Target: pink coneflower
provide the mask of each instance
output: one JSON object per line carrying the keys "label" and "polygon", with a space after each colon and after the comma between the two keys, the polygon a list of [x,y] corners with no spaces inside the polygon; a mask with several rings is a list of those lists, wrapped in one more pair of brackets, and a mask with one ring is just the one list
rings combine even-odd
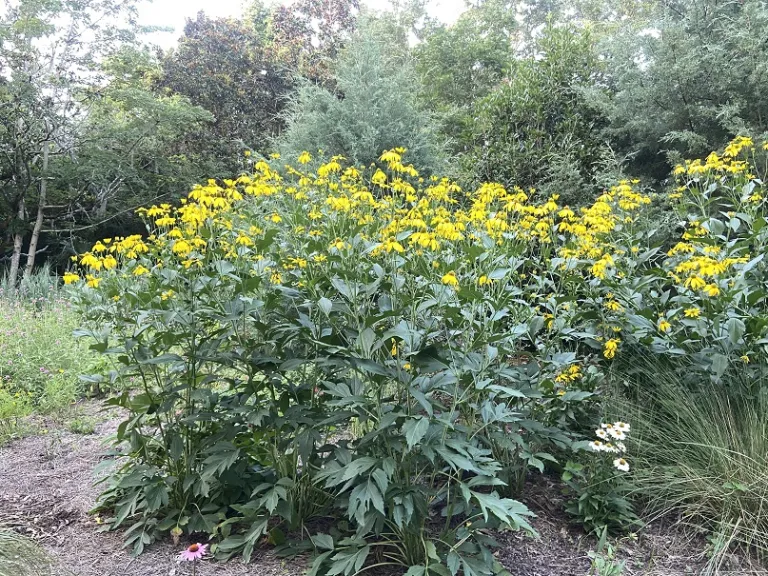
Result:
{"label": "pink coneflower", "polygon": [[191,545],[185,550],[180,553],[178,560],[180,562],[187,561],[191,561],[193,562],[200,559],[205,555],[208,545],[197,543]]}

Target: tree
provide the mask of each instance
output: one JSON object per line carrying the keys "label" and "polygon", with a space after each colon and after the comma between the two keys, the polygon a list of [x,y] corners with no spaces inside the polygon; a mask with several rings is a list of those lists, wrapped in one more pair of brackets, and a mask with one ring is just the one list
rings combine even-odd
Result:
{"label": "tree", "polygon": [[424,32],[424,41],[415,47],[414,55],[423,90],[422,97],[429,107],[437,111],[442,116],[442,131],[446,138],[451,140],[455,152],[465,151],[471,137],[474,121],[474,104],[487,95],[499,84],[515,58],[515,40],[518,30],[518,25],[515,19],[517,3],[506,0],[484,0],[463,13],[453,26],[431,24]]}
{"label": "tree", "polygon": [[765,3],[755,0],[677,0],[663,3],[655,13],[653,25],[639,31],[636,27],[626,27],[605,44],[615,95],[606,105],[611,121],[610,135],[625,151],[634,155],[633,170],[660,179],[666,177],[669,169],[668,155],[674,162],[682,156],[695,157],[724,146],[733,136],[741,132],[761,133],[768,129],[768,8]]}
{"label": "tree", "polygon": [[313,152],[322,149],[332,154],[342,154],[353,162],[365,165],[375,162],[384,150],[402,146],[408,149],[408,158],[417,168],[429,171],[436,167],[440,154],[440,147],[436,141],[437,126],[430,113],[421,108],[417,100],[418,82],[407,47],[395,43],[375,17],[362,22],[360,28],[340,55],[335,73],[338,96],[325,88],[306,82],[302,83],[290,102],[286,113],[287,125],[285,132],[277,141],[278,148],[285,154],[297,154],[304,150]]}
{"label": "tree", "polygon": [[609,153],[600,134],[608,120],[591,105],[592,92],[604,90],[604,79],[593,41],[589,33],[570,26],[556,26],[550,23],[537,43],[536,55],[516,61],[507,81],[479,104],[478,128],[474,150],[466,159],[468,170],[475,181],[497,181],[509,186],[533,187],[560,194],[565,202],[580,203],[589,199],[599,186],[597,169]]}
{"label": "tree", "polygon": [[[309,79],[331,87],[328,83],[333,77],[331,69],[341,50],[355,30],[360,6],[359,0],[299,0],[286,5],[278,5],[269,17],[270,50],[275,61]],[[262,15],[263,22],[263,11],[256,11]]]}
{"label": "tree", "polygon": [[179,94],[213,114],[214,121],[210,128],[198,133],[195,153],[219,160],[218,169],[210,176],[229,176],[238,167],[237,160],[245,146],[263,150],[271,137],[278,134],[281,128],[280,113],[291,83],[284,71],[271,59],[267,51],[266,39],[257,35],[254,30],[243,22],[230,19],[210,19],[201,12],[196,19],[188,20],[177,48],[168,52],[162,59],[162,70],[155,86],[169,94]]}
{"label": "tree", "polygon": [[523,24],[522,28],[525,32],[526,43],[532,46],[538,31],[542,30],[550,19],[556,22],[573,24],[581,28],[588,27],[599,35],[612,30],[630,25],[642,28],[648,23],[653,12],[660,3],[653,0],[534,0],[521,4],[518,11],[519,17]]}
{"label": "tree", "polygon": [[112,236],[115,230],[138,224],[134,217],[134,208],[178,195],[204,176],[208,167],[204,159],[195,156],[193,136],[213,122],[213,116],[202,108],[191,105],[186,98],[179,95],[158,95],[151,90],[152,78],[158,74],[159,64],[147,50],[126,47],[105,61],[101,68],[108,81],[105,86],[92,89],[92,103],[87,117],[79,129],[78,148],[58,163],[55,190],[58,222],[68,221],[70,230],[92,230],[93,234]]}
{"label": "tree", "polygon": [[96,69],[99,60],[120,44],[134,40],[133,3],[113,0],[6,0],[3,14],[0,18],[0,65],[3,71],[0,87],[0,182],[2,193],[0,209],[9,223],[5,233],[13,243],[9,274],[11,284],[17,280],[25,234],[31,230],[25,271],[28,275],[33,269],[46,205],[52,157],[64,156],[75,147],[77,127],[87,113],[88,102],[77,99],[84,87],[96,85],[101,81]]}

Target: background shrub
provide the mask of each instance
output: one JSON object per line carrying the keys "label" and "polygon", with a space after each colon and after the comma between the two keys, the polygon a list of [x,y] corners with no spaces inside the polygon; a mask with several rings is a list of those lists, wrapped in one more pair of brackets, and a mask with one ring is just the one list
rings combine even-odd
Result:
{"label": "background shrub", "polygon": [[289,101],[285,116],[286,130],[276,141],[278,150],[287,157],[296,158],[303,151],[315,153],[319,150],[341,155],[354,164],[365,166],[377,162],[381,151],[401,146],[408,150],[409,160],[421,171],[429,173],[441,168],[442,147],[436,137],[437,127],[431,112],[424,109],[417,99],[417,79],[411,57],[393,37],[393,31],[382,22],[372,18],[364,21],[340,56],[335,69],[336,90],[332,91],[319,85],[303,82]]}
{"label": "background shrub", "polygon": [[512,63],[508,80],[479,103],[479,126],[473,151],[465,160],[474,182],[491,181],[528,188],[541,188],[544,195],[559,194],[564,204],[577,205],[589,203],[607,182],[600,175],[601,171],[611,171],[610,182],[618,180],[618,166],[601,134],[608,120],[591,102],[594,97],[587,92],[602,83],[602,68],[592,37],[588,32],[567,26],[558,28],[550,23],[535,46],[534,55]]}

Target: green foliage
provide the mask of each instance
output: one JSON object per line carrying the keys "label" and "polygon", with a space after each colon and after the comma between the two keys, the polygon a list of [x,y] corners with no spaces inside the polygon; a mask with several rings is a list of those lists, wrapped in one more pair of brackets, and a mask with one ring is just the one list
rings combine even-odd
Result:
{"label": "green foliage", "polygon": [[42,549],[34,542],[9,530],[0,529],[0,576],[47,576],[51,572],[50,560]]}
{"label": "green foliage", "polygon": [[56,158],[76,153],[80,136],[77,129],[87,110],[87,103],[80,99],[81,91],[100,84],[100,76],[93,73],[101,61],[121,45],[135,41],[135,31],[132,19],[134,3],[111,0],[65,0],[54,2],[39,0],[23,0],[19,2],[5,2],[0,22],[0,59],[3,63],[4,76],[0,84],[0,213],[4,226],[3,242],[10,238],[13,246],[9,274],[10,282],[16,285],[23,243],[31,231],[31,238],[26,267],[31,271],[48,201],[46,195]]}
{"label": "green foliage", "polygon": [[25,276],[17,286],[12,285],[7,273],[3,273],[2,277],[0,277],[0,300],[13,300],[18,299],[25,300],[32,303],[36,302],[41,303],[58,299],[60,285],[59,278],[52,271],[50,266],[46,263],[39,267],[29,276]]}
{"label": "green foliage", "polygon": [[621,32],[607,38],[604,47],[615,92],[608,110],[611,121],[609,136],[618,148],[635,155],[632,165],[633,173],[663,179],[670,169],[665,156],[671,156],[671,162],[706,154],[710,150],[722,147],[735,135],[746,132],[760,134],[768,129],[764,112],[768,90],[767,58],[768,10],[764,2],[749,0],[743,1],[687,0],[658,4],[649,23],[643,27],[630,20]]}
{"label": "green foliage", "polygon": [[269,14],[260,2],[255,2],[251,12],[257,31],[260,27],[269,39],[268,49],[272,59],[288,69],[311,81],[332,88],[334,83],[333,68],[342,49],[356,29],[360,5],[359,0],[327,0],[321,3],[310,0],[300,0],[286,5],[277,5]]}
{"label": "green foliage", "polygon": [[[286,552],[315,551],[311,574],[354,574],[371,565],[392,565],[415,574],[503,574],[492,553],[492,529],[529,529],[527,508],[515,499],[527,471],[543,472],[556,451],[569,450],[579,419],[590,416],[602,376],[595,354],[577,349],[584,341],[601,350],[600,338],[570,303],[583,271],[565,267],[515,220],[507,241],[488,232],[485,210],[477,223],[459,206],[474,203],[498,207],[517,202],[521,214],[538,213],[546,222],[557,205],[523,207],[524,195],[489,186],[465,195],[447,179],[424,183],[395,150],[381,156],[389,174],[345,167],[337,159],[311,170],[308,157],[300,170],[255,162],[254,175],[196,188],[182,208],[154,207],[145,211],[154,241],[134,236],[97,244],[79,260],[89,274],[76,295],[89,323],[81,334],[93,340],[92,348],[117,361],[121,377],[134,377],[139,389],[110,401],[128,412],[115,437],[127,445],[118,470],[105,481],[99,510],[109,514],[109,528],[127,527],[126,538],[136,552],[172,531],[216,536],[215,552],[224,558],[240,552],[247,559],[265,537]],[[397,232],[398,241],[387,231],[410,206],[426,210],[463,219],[467,237],[443,226],[432,247],[420,246],[421,229]],[[562,287],[563,318],[553,318],[559,303],[545,294],[557,286]],[[318,529],[318,517],[334,518],[334,529]],[[285,539],[296,533],[311,535],[310,540]],[[571,332],[570,314],[583,330]],[[552,258],[534,260],[534,253],[548,253]],[[79,282],[74,273],[64,281]]]}
{"label": "green foliage", "polygon": [[608,542],[607,536],[608,532],[605,526],[599,533],[599,538],[596,550],[588,552],[588,556],[591,560],[590,576],[621,576],[624,572],[626,561],[615,560],[616,550],[612,544]]}
{"label": "green foliage", "polygon": [[76,416],[67,420],[67,427],[69,431],[76,434],[87,435],[94,434],[96,430],[96,423],[94,419],[86,416]]}
{"label": "green foliage", "polygon": [[611,463],[612,457],[604,455],[588,455],[582,463],[568,461],[561,477],[566,487],[565,493],[570,498],[565,510],[587,529],[598,534],[604,531],[623,532],[640,524],[629,500],[629,495],[634,487]]}
{"label": "green foliage", "polygon": [[[212,124],[213,115],[178,95],[165,96],[156,94],[150,85],[153,77],[159,74],[159,63],[148,51],[130,47],[124,47],[102,63],[101,69],[106,79],[106,85],[87,90],[80,96],[91,101],[87,117],[79,127],[77,153],[60,159],[54,164],[49,203],[60,206],[55,219],[69,221],[68,226],[51,239],[59,237],[67,256],[77,251],[82,243],[91,243],[95,238],[114,235],[117,230],[142,230],[142,225],[134,212],[139,205],[159,200],[172,201],[207,169],[214,171],[210,158],[202,157],[192,140]],[[72,237],[71,227],[77,228],[76,237]]]}
{"label": "green foliage", "polygon": [[213,124],[189,137],[186,144],[192,155],[198,155],[216,164],[210,176],[227,176],[238,171],[240,167],[237,161],[244,147],[263,149],[269,137],[277,135],[281,127],[279,115],[290,86],[290,78],[270,54],[268,40],[244,22],[228,19],[210,19],[201,12],[196,19],[188,21],[177,48],[168,52],[161,61],[161,71],[155,78],[155,86],[162,91],[183,96],[213,115]]}
{"label": "green foliage", "polygon": [[418,82],[411,59],[403,47],[374,18],[364,22],[339,57],[335,70],[337,93],[309,83],[302,83],[289,102],[286,114],[286,130],[276,142],[281,153],[294,157],[303,151],[325,150],[340,154],[354,163],[366,166],[377,161],[381,151],[400,146],[407,148],[410,159],[418,169],[429,172],[438,168],[442,145],[436,137],[436,125],[431,113],[423,109],[417,100]]}
{"label": "green foliage", "polygon": [[[680,240],[664,253],[656,249],[649,254],[649,266],[634,270],[632,286],[614,284],[617,296],[627,310],[623,313],[627,337],[634,342],[636,353],[642,357],[648,350],[657,355],[668,370],[677,370],[680,380],[695,388],[704,380],[725,384],[745,374],[751,374],[757,391],[763,369],[762,361],[768,336],[768,312],[766,308],[764,255],[768,241],[764,177],[766,167],[762,149],[757,149],[750,138],[740,136],[727,146],[722,156],[712,152],[705,160],[696,160],[677,167],[674,172],[677,186],[671,194],[671,207],[677,217]],[[632,370],[635,354],[627,355],[628,370]]]}
{"label": "green foliage", "polygon": [[474,149],[464,161],[475,182],[497,181],[509,186],[542,188],[546,194],[559,193],[567,205],[588,203],[599,190],[599,167],[611,161],[611,152],[600,135],[607,118],[590,104],[592,97],[588,91],[601,89],[603,75],[597,53],[589,33],[570,26],[557,27],[550,22],[542,37],[538,40],[534,56],[516,61],[509,72],[509,80],[483,100],[479,107],[479,128]]}
{"label": "green foliage", "polygon": [[87,373],[100,366],[99,359],[84,346],[78,346],[72,335],[80,320],[68,301],[62,299],[48,300],[37,298],[31,301],[3,299],[0,314],[0,352],[2,359],[0,366],[0,417],[7,425],[10,434],[16,427],[16,418],[34,411],[48,413],[64,409],[90,391],[79,378],[80,374]]}
{"label": "green foliage", "polygon": [[515,18],[515,7],[502,0],[489,0],[467,9],[452,26],[433,25],[421,32],[425,40],[414,47],[414,56],[422,90],[422,99],[441,117],[442,133],[453,151],[463,152],[474,136],[475,104],[498,85],[512,64],[514,57],[513,37],[518,27]]}

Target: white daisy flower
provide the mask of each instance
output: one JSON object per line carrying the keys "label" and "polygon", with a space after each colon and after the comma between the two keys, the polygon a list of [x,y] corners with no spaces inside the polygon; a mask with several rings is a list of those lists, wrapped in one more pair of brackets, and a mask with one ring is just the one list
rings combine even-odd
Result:
{"label": "white daisy flower", "polygon": [[599,429],[595,431],[596,436],[601,439],[607,439],[608,435],[606,431],[602,429]]}
{"label": "white daisy flower", "polygon": [[589,443],[590,448],[596,452],[600,452],[604,450],[605,446],[601,441],[597,440],[598,441],[593,441]]}
{"label": "white daisy flower", "polygon": [[624,422],[618,421],[619,422],[615,422],[613,426],[617,429],[627,434],[630,430],[630,424]]}
{"label": "white daisy flower", "polygon": [[618,458],[613,461],[614,468],[615,467],[622,472],[626,472],[629,471],[629,465],[627,461],[623,458]]}
{"label": "white daisy flower", "polygon": [[619,452],[622,453],[626,452],[626,447],[624,443],[622,442],[616,442],[615,445]]}
{"label": "white daisy flower", "polygon": [[615,440],[622,440],[626,439],[626,435],[623,431],[616,428],[612,428],[608,430],[608,432]]}

